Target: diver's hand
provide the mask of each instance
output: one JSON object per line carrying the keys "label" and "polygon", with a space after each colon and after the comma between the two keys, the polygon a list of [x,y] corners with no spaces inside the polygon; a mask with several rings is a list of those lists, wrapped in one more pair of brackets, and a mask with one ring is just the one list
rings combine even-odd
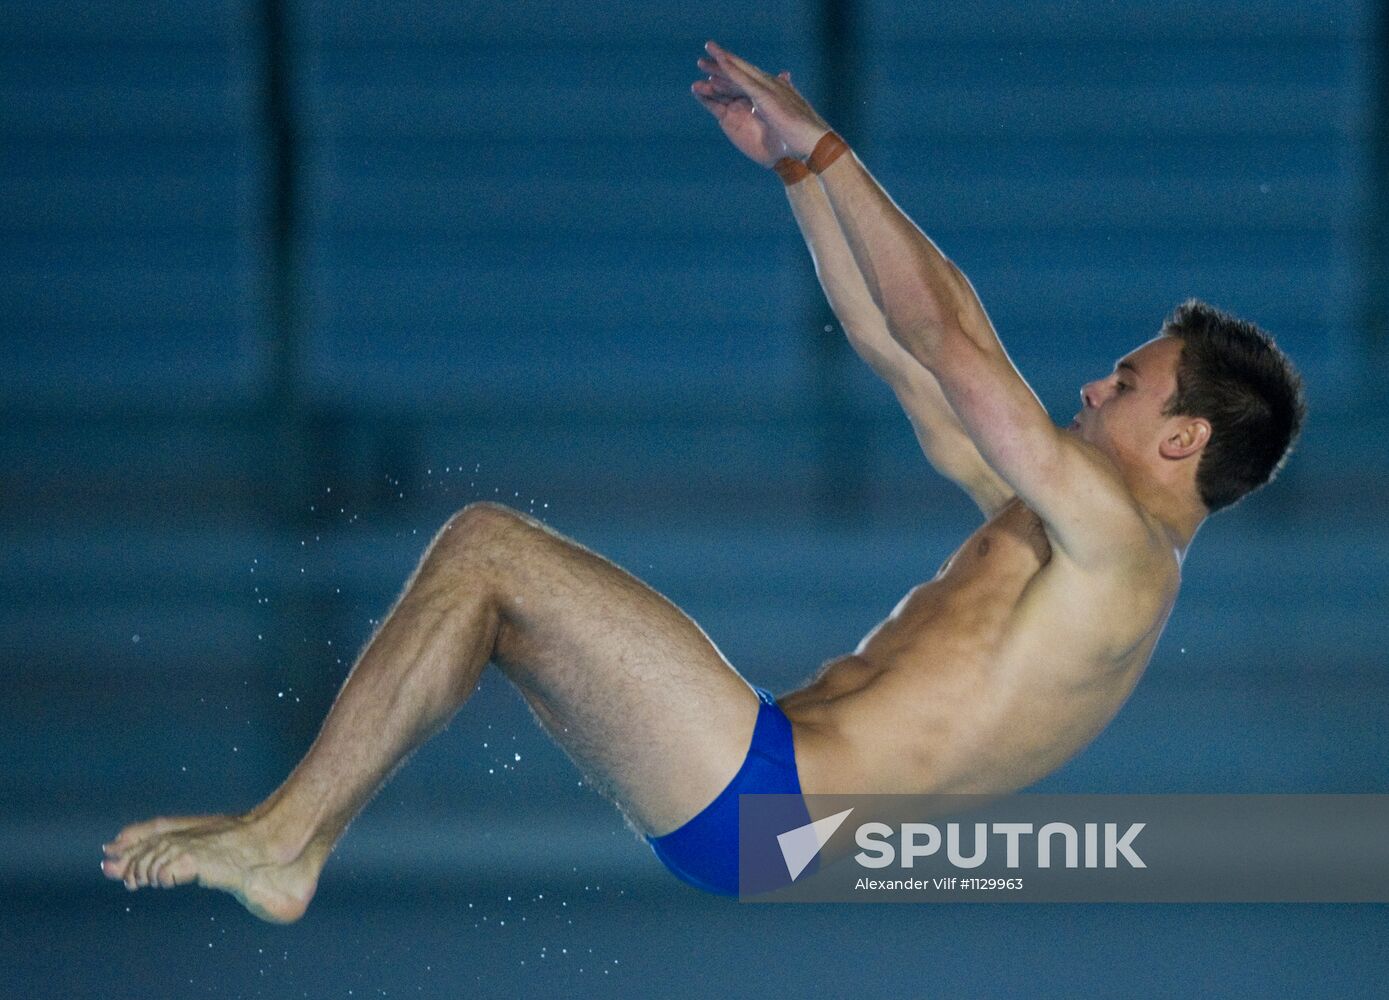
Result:
{"label": "diver's hand", "polygon": [[[695,97],[718,122],[724,133],[738,150],[763,167],[769,167],[790,154],[787,146],[758,113],[751,100],[735,86],[712,59],[700,58],[698,66],[709,75],[708,79],[695,81],[691,88]],[[789,72],[783,72],[781,76],[789,85],[790,77]]]}
{"label": "diver's hand", "polygon": [[[731,140],[750,156],[767,166],[784,154],[801,159],[808,156],[830,128],[791,84],[789,72],[773,77],[711,41],[705,45],[710,58],[698,61],[710,78],[693,85],[694,93],[716,116],[709,102],[722,102],[725,107],[736,106],[740,108],[733,124],[739,128],[741,137],[758,139],[746,150],[725,126]],[[759,159],[754,152],[764,157],[777,152],[771,160]]]}

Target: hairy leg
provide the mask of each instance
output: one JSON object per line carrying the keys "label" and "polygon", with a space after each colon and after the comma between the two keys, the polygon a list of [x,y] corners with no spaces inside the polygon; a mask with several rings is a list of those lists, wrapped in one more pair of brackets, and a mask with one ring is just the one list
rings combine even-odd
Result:
{"label": "hairy leg", "polygon": [[737,770],[748,745],[757,712],[756,697],[701,630],[673,604],[618,567],[526,516],[496,505],[475,504],[454,516],[437,535],[405,591],[352,670],[310,750],[280,788],[249,813],[239,816],[161,818],[126,828],[109,847],[105,873],[131,887],[197,882],[232,892],[257,915],[274,920],[295,920],[309,903],[323,863],[346,827],[401,761],[446,723],[471,694],[484,667],[492,660],[516,684],[549,732],[643,832],[659,834],[676,828],[710,801]]}

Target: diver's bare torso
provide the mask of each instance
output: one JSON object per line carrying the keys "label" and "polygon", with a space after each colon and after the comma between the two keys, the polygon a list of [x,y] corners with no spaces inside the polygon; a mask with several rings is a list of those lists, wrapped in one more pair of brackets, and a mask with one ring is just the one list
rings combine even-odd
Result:
{"label": "diver's bare torso", "polygon": [[1023,787],[1055,769],[1096,736],[1117,711],[1141,675],[1174,602],[1179,582],[1178,559],[1154,521],[1151,550],[1121,561],[1125,569],[1083,570],[1053,550],[1041,520],[1015,496],[971,535],[930,581],[913,589],[852,654],[829,662],[813,682],[779,701],[793,725],[804,792],[1000,792]]}

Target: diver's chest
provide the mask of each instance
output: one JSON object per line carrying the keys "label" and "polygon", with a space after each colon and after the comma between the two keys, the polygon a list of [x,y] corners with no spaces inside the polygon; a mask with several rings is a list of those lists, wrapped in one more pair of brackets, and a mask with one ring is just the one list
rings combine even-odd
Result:
{"label": "diver's chest", "polygon": [[942,568],[942,574],[968,576],[1029,577],[1051,560],[1052,550],[1041,519],[1016,499],[973,533]]}

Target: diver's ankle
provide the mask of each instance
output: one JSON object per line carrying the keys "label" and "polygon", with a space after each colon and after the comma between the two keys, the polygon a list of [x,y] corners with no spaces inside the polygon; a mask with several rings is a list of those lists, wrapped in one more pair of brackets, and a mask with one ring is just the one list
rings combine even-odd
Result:
{"label": "diver's ankle", "polygon": [[275,862],[286,864],[297,860],[306,853],[316,851],[315,845],[321,838],[312,823],[290,813],[277,803],[264,803],[242,816],[248,832]]}

